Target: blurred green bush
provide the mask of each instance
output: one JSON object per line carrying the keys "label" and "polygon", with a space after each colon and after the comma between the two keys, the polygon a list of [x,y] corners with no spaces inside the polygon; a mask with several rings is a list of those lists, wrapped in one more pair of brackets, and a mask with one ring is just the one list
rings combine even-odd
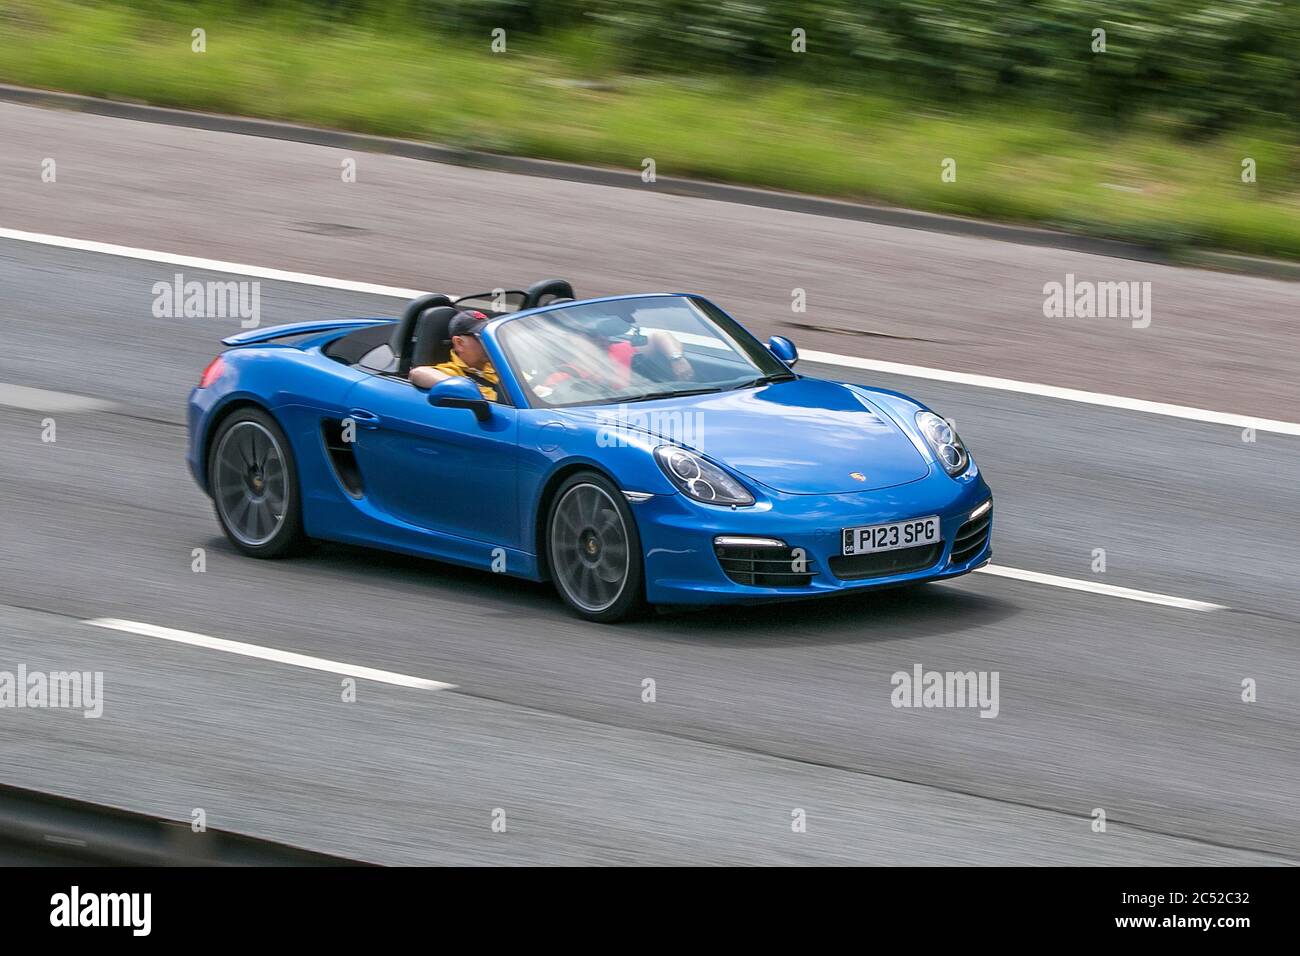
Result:
{"label": "blurred green bush", "polygon": [[[915,94],[953,106],[1020,97],[1049,101],[1058,109],[1120,123],[1138,114],[1160,112],[1191,132],[1210,132],[1263,120],[1295,125],[1300,118],[1300,0],[913,0],[268,0],[254,6],[308,6],[331,18],[402,17],[446,33],[482,33],[496,27],[531,32],[587,27],[600,30],[611,46],[611,60],[623,70],[675,74],[733,72],[790,76],[828,87]],[[809,56],[792,52],[793,30],[803,29]],[[1105,53],[1093,51],[1095,29],[1105,30]]]}

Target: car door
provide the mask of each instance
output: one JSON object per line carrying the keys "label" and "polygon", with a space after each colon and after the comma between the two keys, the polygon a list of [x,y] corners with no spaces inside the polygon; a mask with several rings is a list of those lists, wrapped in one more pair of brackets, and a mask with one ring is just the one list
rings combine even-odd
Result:
{"label": "car door", "polygon": [[519,524],[517,500],[517,412],[510,406],[491,403],[491,419],[480,423],[470,409],[430,406],[426,393],[400,378],[376,374],[357,384],[347,396],[348,415],[356,424],[354,449],[367,500],[390,518],[427,530],[511,548],[519,547],[523,537]]}

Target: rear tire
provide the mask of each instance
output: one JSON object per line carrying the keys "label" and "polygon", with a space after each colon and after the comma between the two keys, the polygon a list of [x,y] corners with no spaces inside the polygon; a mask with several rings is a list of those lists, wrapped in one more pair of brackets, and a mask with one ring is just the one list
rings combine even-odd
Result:
{"label": "rear tire", "polygon": [[250,406],[236,411],[221,423],[212,441],[207,465],[210,492],[219,523],[231,543],[242,553],[256,558],[279,558],[298,551],[305,542],[301,513],[301,502],[296,464],[288,438],[272,416],[260,408]]}
{"label": "rear tire", "polygon": [[611,623],[632,617],[645,608],[644,566],[640,540],[633,514],[621,492],[607,478],[593,471],[582,471],[567,478],[552,497],[546,524],[546,544],[550,573],[558,593],[575,614],[592,622]]}

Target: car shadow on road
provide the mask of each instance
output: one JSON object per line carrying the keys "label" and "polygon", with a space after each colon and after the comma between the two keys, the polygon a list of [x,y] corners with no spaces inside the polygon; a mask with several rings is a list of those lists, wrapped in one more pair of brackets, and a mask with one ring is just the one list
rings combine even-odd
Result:
{"label": "car shadow on road", "polygon": [[725,646],[786,646],[871,643],[961,632],[1001,622],[1022,610],[1017,605],[967,585],[928,584],[910,587],[857,592],[825,598],[768,604],[668,611],[635,625],[642,633]]}
{"label": "car shadow on road", "polygon": [[661,609],[620,625],[597,625],[571,616],[549,584],[539,584],[429,559],[322,541],[294,566],[343,572],[355,581],[471,604],[480,617],[532,618],[540,625],[597,633],[611,629],[621,636],[642,640],[706,642],[717,645],[768,647],[878,642],[965,631],[1002,621],[1020,611],[1019,606],[989,594],[989,582],[977,576],[965,578],[961,584],[936,584],[858,592],[814,599],[753,605]]}
{"label": "car shadow on road", "polygon": [[[379,587],[399,589],[406,593],[433,592],[433,596],[473,604],[482,616],[513,616],[535,613],[547,616],[566,617],[564,607],[549,584],[543,584],[423,557],[334,542],[315,541],[304,555],[293,560],[291,566],[338,572],[359,583],[366,583]],[[222,546],[229,548],[224,538],[213,538],[213,547]]]}

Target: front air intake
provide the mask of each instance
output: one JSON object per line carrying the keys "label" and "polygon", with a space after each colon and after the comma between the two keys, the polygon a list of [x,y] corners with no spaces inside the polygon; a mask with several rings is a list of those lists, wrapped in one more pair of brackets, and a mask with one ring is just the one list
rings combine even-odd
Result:
{"label": "front air intake", "polygon": [[983,551],[988,542],[991,528],[992,510],[989,509],[977,517],[969,520],[960,527],[955,538],[949,564],[955,566],[964,564]]}
{"label": "front air intake", "polygon": [[774,539],[764,542],[760,538],[750,541],[743,538],[718,538],[714,545],[715,553],[724,572],[734,583],[759,587],[808,587],[817,571],[814,562],[799,549],[792,549],[784,543]]}
{"label": "front air intake", "polygon": [[942,553],[942,541],[929,545],[855,555],[834,556],[829,559],[830,570],[840,580],[857,580],[901,574],[924,569],[933,565],[939,560]]}

